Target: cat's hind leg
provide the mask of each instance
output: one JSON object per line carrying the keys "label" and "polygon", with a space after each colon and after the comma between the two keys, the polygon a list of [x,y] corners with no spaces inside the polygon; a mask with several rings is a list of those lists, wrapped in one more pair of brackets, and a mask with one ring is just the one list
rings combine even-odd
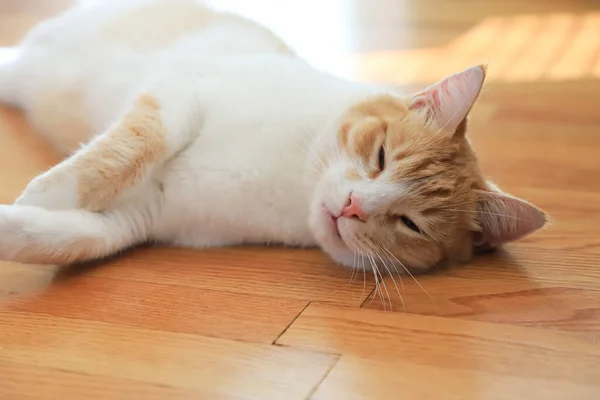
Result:
{"label": "cat's hind leg", "polygon": [[141,207],[126,206],[101,213],[96,213],[84,210],[49,210],[34,206],[0,205],[0,260],[40,264],[68,264],[93,260],[106,257],[137,244],[146,242],[159,211],[157,205]]}

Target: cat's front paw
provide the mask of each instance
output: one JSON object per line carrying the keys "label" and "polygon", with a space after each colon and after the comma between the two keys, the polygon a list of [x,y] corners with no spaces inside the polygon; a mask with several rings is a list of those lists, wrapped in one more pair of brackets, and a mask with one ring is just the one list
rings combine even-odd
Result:
{"label": "cat's front paw", "polygon": [[0,260],[5,261],[14,261],[16,255],[22,248],[29,236],[25,230],[28,219],[35,219],[37,216],[35,212],[32,213],[29,207],[25,208],[24,213],[22,208],[9,205],[0,205]]}
{"label": "cat's front paw", "polygon": [[63,169],[60,165],[38,176],[31,181],[21,195],[15,202],[16,205],[24,205],[41,207],[49,210],[74,209],[79,207],[79,197],[77,187],[77,181],[75,176]]}

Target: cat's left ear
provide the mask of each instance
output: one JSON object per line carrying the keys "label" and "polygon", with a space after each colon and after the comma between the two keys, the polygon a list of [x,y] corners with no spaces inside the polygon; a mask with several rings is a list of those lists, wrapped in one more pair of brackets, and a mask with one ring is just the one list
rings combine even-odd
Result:
{"label": "cat's left ear", "polygon": [[486,76],[486,67],[482,65],[477,65],[447,77],[429,86],[412,97],[411,110],[423,111],[428,123],[433,123],[435,127],[441,131],[451,134],[464,134],[464,129],[458,129],[465,120],[480,92]]}
{"label": "cat's left ear", "polygon": [[543,227],[547,222],[548,216],[543,210],[524,200],[502,192],[498,188],[490,190],[476,190],[478,220],[481,230],[474,233],[474,246],[481,249],[494,248],[529,235]]}

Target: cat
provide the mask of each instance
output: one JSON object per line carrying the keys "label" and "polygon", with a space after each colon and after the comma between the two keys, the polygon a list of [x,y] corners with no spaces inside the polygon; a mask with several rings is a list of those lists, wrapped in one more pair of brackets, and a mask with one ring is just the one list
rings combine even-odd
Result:
{"label": "cat", "polygon": [[404,95],[384,86],[349,81],[312,67],[269,29],[240,16],[217,12],[194,0],[112,0],[93,3],[83,2],[32,29],[19,45],[15,59],[0,66],[0,100],[22,110],[35,129],[66,156],[64,160],[32,180],[13,204],[0,206],[0,259],[26,263],[70,264],[107,257],[141,243],[152,242],[195,248],[249,244],[319,247],[336,265],[370,269],[371,263],[424,273],[437,266],[470,262],[479,249],[492,249],[531,234],[546,225],[547,213],[527,201],[504,192],[484,177],[467,136],[468,116],[484,84],[487,69],[483,64],[457,71],[415,93]]}

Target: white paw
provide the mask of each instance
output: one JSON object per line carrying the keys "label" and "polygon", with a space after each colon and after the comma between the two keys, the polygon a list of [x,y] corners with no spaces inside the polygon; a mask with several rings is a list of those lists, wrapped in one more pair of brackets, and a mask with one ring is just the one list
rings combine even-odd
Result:
{"label": "white paw", "polygon": [[79,204],[79,200],[76,177],[66,171],[59,165],[33,179],[28,185],[24,191],[14,204],[19,205],[24,205],[41,207],[49,210],[72,209],[78,208]]}
{"label": "white paw", "polygon": [[55,220],[47,218],[53,212],[38,207],[7,205],[0,205],[0,260],[7,261],[30,263],[43,263],[44,259],[48,258],[48,249],[52,249],[57,238],[60,238],[61,229],[56,229],[60,224]]}
{"label": "white paw", "polygon": [[23,235],[23,220],[22,216],[15,212],[16,208],[8,205],[0,205],[0,260],[12,261],[22,246],[22,241],[26,240],[26,235]]}

